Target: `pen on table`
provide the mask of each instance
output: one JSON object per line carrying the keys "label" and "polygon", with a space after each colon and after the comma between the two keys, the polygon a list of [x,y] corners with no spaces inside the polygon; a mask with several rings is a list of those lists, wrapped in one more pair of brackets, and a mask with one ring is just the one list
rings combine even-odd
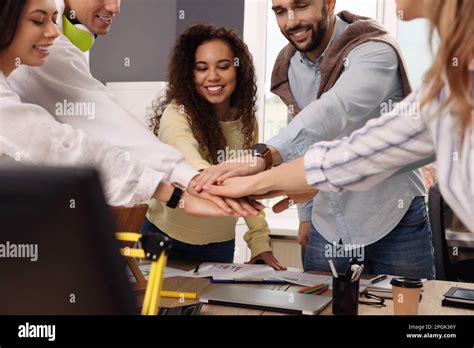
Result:
{"label": "pen on table", "polygon": [[318,291],[325,286],[326,286],[326,284],[322,284],[316,287],[314,287],[310,289],[303,289],[302,293],[305,294],[310,294],[315,292]]}
{"label": "pen on table", "polygon": [[334,278],[338,278],[338,275],[333,262],[334,261],[330,260],[328,262],[330,266],[331,270],[332,273]]}
{"label": "pen on table", "polygon": [[300,293],[304,293],[305,291],[312,290],[318,288],[319,288],[325,285],[326,284],[322,283],[314,286],[304,288],[298,291]]}
{"label": "pen on table", "polygon": [[160,293],[160,297],[175,298],[179,298],[190,299],[194,300],[197,299],[197,294],[195,293],[184,292],[170,291],[161,291]]}
{"label": "pen on table", "polygon": [[329,288],[329,286],[326,286],[324,287],[318,291],[312,294],[313,295],[320,295],[327,291]]}
{"label": "pen on table", "polygon": [[323,284],[323,285],[317,288],[305,291],[304,294],[312,294],[317,293],[324,289],[324,288],[328,288],[329,286],[329,284]]}
{"label": "pen on table", "polygon": [[199,271],[199,269],[200,265],[197,265],[193,273],[194,275],[198,275]]}
{"label": "pen on table", "polygon": [[372,280],[371,280],[370,284],[375,284],[382,281],[386,279],[388,277],[385,275],[381,275],[383,276],[380,276]]}

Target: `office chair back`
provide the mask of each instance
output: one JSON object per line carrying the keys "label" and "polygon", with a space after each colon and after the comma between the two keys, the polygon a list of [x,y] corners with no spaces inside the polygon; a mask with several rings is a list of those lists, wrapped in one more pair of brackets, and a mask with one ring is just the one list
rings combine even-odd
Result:
{"label": "office chair back", "polygon": [[450,256],[451,249],[448,245],[446,235],[446,226],[448,217],[445,215],[448,210],[448,208],[444,201],[440,192],[438,184],[434,184],[429,191],[429,200],[428,204],[430,225],[432,230],[432,241],[434,249],[435,257],[436,279],[440,280],[455,281],[461,281],[474,282],[474,260],[470,259],[455,261]]}

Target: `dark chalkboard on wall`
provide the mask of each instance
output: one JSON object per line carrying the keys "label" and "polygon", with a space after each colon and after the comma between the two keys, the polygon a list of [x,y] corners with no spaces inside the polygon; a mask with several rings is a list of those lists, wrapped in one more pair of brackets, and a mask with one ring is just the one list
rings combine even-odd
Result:
{"label": "dark chalkboard on wall", "polygon": [[110,82],[165,81],[170,53],[176,39],[190,25],[206,23],[234,28],[243,36],[244,10],[244,0],[123,0],[121,8],[121,12],[114,22],[110,33],[106,36],[97,38],[96,43],[90,54],[91,73],[103,83]]}

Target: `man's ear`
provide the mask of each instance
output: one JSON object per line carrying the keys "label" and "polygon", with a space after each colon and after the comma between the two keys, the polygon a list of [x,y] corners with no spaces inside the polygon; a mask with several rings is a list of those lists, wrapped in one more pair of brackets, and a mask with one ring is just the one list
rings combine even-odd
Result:
{"label": "man's ear", "polygon": [[330,16],[332,16],[335,12],[336,0],[324,0],[326,4],[327,15]]}

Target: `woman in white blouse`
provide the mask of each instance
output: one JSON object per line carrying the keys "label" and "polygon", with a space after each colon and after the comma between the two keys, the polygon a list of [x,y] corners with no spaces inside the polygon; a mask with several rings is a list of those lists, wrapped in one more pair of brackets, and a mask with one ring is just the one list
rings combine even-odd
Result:
{"label": "woman in white blouse", "polygon": [[390,113],[371,121],[363,128],[355,132],[349,137],[338,141],[317,143],[310,148],[305,156],[292,162],[253,176],[228,178],[221,186],[207,186],[207,192],[232,197],[246,196],[251,194],[269,197],[287,193],[291,198],[278,203],[277,211],[292,202],[304,201],[319,191],[352,191],[365,190],[408,167],[413,167],[436,154],[440,190],[444,199],[470,231],[474,232],[474,171],[473,78],[474,40],[474,1],[452,0],[397,0],[398,13],[404,21],[426,16],[432,22],[432,33],[439,34],[440,44],[434,63],[425,76],[424,84]]}
{"label": "woman in white blouse", "polygon": [[246,202],[232,201],[235,212],[220,198],[208,195],[199,197],[190,194],[183,188],[177,187],[163,180],[162,174],[128,158],[127,153],[105,142],[91,137],[81,131],[57,122],[47,111],[36,105],[22,103],[17,95],[10,90],[6,77],[20,65],[39,66],[45,63],[49,49],[59,34],[56,23],[58,15],[54,0],[0,0],[0,165],[20,163],[25,164],[70,166],[85,165],[98,168],[102,174],[104,187],[109,204],[114,205],[133,205],[153,198],[167,203],[173,195],[173,203],[180,193],[181,198],[179,207],[194,215],[201,216],[222,216],[255,214],[259,212]]}

